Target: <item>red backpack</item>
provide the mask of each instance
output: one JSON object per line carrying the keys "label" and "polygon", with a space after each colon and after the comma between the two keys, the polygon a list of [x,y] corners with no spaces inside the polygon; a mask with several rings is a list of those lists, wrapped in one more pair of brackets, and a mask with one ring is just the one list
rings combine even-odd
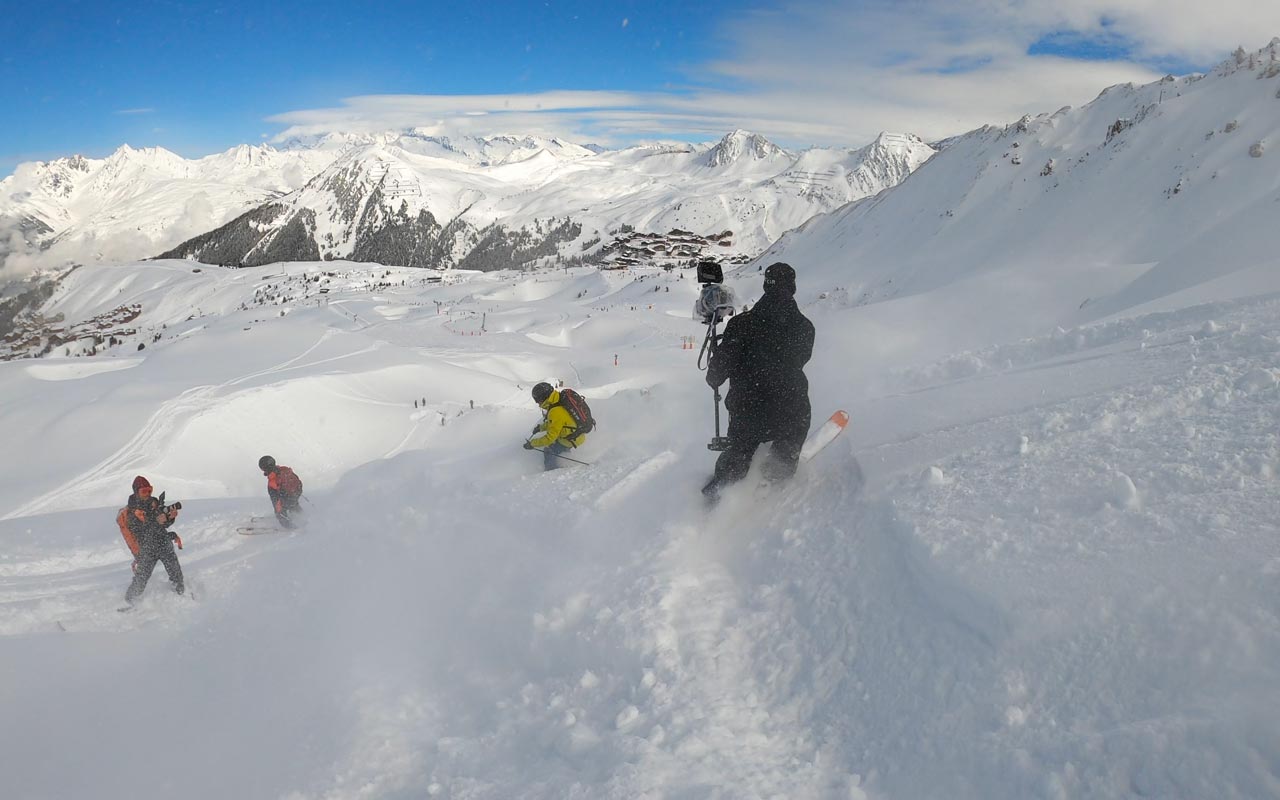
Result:
{"label": "red backpack", "polygon": [[581,394],[570,388],[561,388],[558,404],[568,412],[574,423],[575,427],[574,437],[592,432],[597,426],[586,400]]}
{"label": "red backpack", "polygon": [[139,545],[135,536],[132,531],[128,528],[128,506],[119,509],[116,519],[120,531],[132,555],[136,558],[139,554]]}
{"label": "red backpack", "polygon": [[295,496],[300,496],[303,491],[303,483],[293,470],[286,466],[277,466],[277,479],[279,490],[288,495]]}

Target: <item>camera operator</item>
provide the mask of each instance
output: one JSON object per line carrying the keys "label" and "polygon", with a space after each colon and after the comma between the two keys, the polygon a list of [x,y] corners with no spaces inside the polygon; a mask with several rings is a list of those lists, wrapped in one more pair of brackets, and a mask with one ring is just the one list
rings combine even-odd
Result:
{"label": "camera operator", "polygon": [[173,545],[182,550],[181,537],[167,529],[176,519],[181,503],[165,506],[162,493],[159,499],[152,496],[153,487],[144,476],[136,476],[132,484],[133,492],[129,497],[126,509],[127,524],[138,545],[137,557],[133,564],[134,575],[125,595],[126,602],[131,605],[144,591],[157,561],[163,564],[174,592],[184,594],[184,577]]}
{"label": "camera operator", "polygon": [[711,356],[706,377],[707,383],[717,390],[727,379],[731,386],[724,402],[729,414],[728,441],[717,460],[714,475],[701,491],[713,503],[723,487],[744,478],[758,445],[771,441],[770,458],[764,465],[764,477],[772,482],[793,476],[811,420],[807,378],[802,370],[811,357],[815,336],[814,326],[800,311],[795,301],[796,279],[794,268],[780,261],[765,269],[763,297],[748,311],[732,317]]}

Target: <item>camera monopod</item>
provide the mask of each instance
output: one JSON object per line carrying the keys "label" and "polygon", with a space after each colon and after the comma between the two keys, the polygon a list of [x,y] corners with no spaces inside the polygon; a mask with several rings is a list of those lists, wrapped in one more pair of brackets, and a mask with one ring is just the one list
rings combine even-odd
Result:
{"label": "camera monopod", "polygon": [[[720,322],[734,313],[736,298],[732,289],[722,285],[723,273],[719,263],[705,260],[697,265],[697,281],[703,285],[698,299],[695,304],[694,317],[708,326],[698,361],[699,370],[708,368],[720,339],[717,329]],[[707,449],[714,451],[723,451],[729,448],[730,438],[721,435],[720,418],[721,395],[718,387],[713,387],[715,434]],[[704,357],[708,360],[704,367]]]}

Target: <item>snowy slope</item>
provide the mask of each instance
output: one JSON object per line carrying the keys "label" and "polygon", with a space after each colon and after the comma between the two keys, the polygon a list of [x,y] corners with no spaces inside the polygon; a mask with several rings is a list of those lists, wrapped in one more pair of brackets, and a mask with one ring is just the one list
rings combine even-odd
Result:
{"label": "snowy slope", "polygon": [[[138,300],[145,351],[0,363],[0,431],[22,456],[3,465],[0,647],[8,677],[0,686],[7,782],[17,796],[579,797],[1264,797],[1274,792],[1280,748],[1272,723],[1280,639],[1275,479],[1279,469],[1280,301],[1274,293],[1151,313],[984,347],[906,370],[866,355],[852,372],[847,351],[865,332],[864,310],[806,301],[820,338],[810,372],[815,409],[849,408],[851,431],[764,504],[739,491],[708,517],[696,495],[711,464],[709,395],[679,337],[701,333],[687,315],[696,289],[676,272],[455,273],[448,283],[426,283],[422,272],[333,263],[226,270],[158,262],[77,269],[46,307],[74,318]],[[138,472],[184,503],[182,559],[196,602],[169,597],[158,574],[137,613],[116,614],[129,563],[110,516]],[[534,380],[561,378],[584,390],[602,424],[571,469],[547,475],[518,445],[537,415],[526,393]],[[238,537],[234,525],[267,509],[255,460],[264,451],[299,469],[315,506],[305,533]],[[149,737],[151,780],[139,795],[135,765],[95,720]],[[759,296],[758,278],[744,271],[744,301]],[[46,756],[53,750],[76,758],[76,771]]]}
{"label": "snowy slope", "polygon": [[[822,264],[824,281],[838,274],[849,304],[879,304],[892,300],[899,316],[931,294],[949,294],[956,302],[946,307],[958,331],[1014,337],[1049,322],[1066,328],[1160,301],[1169,294],[1215,283],[1213,297],[1229,297],[1263,283],[1277,288],[1277,240],[1271,220],[1280,201],[1280,172],[1273,164],[1275,131],[1280,130],[1280,44],[1279,40],[1258,52],[1233,59],[1207,75],[1166,79],[1148,86],[1113,86],[1088,105],[1024,120],[1006,127],[986,127],[959,138],[896,189],[816,220],[777,244],[759,260]],[[973,318],[974,299],[1003,293],[999,314]],[[949,338],[938,349],[959,344]]]}
{"label": "snowy slope", "polygon": [[[808,372],[816,418],[839,406],[851,413],[846,435],[804,467],[795,482],[759,495],[750,477],[711,514],[696,492],[713,464],[711,397],[696,366],[688,273],[583,269],[445,273],[334,261],[233,269],[194,266],[189,261],[86,266],[67,275],[41,310],[68,325],[137,304],[127,340],[95,355],[0,362],[0,436],[17,455],[0,463],[0,748],[7,794],[18,797],[389,798],[1262,798],[1280,795],[1280,317],[1272,232],[1250,215],[1273,200],[1261,175],[1236,158],[1256,119],[1270,120],[1278,83],[1244,59],[1199,81],[1111,90],[1088,108],[957,141],[897,188],[787,237],[779,252],[801,273],[799,299],[819,334]],[[129,559],[111,518],[135,473],[184,502],[181,557],[195,601],[171,596],[155,575],[139,609],[114,612],[129,578]],[[588,396],[601,427],[574,456],[591,464],[549,473],[519,447],[538,415],[527,393],[535,380],[564,380]],[[305,532],[240,537],[232,529],[267,506],[257,456],[269,451],[306,480],[310,516]],[[1053,190],[1002,155],[1048,149],[1089,153]],[[1179,165],[1214,164],[1219,176],[1167,197],[1148,197]],[[1223,132],[1198,131],[1198,160],[1176,150],[1184,128],[1227,113],[1239,121],[1218,150]],[[745,304],[760,297],[760,260],[728,276]],[[1112,121],[1151,103],[1158,107],[1096,151]],[[1193,261],[1189,225],[1216,248]],[[146,746],[146,780],[139,781],[137,747]]]}

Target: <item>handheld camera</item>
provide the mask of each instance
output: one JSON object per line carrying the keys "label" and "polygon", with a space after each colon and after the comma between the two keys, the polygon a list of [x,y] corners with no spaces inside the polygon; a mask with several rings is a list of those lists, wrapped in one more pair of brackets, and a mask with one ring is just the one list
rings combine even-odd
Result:
{"label": "handheld camera", "polygon": [[168,514],[173,511],[182,509],[182,504],[180,501],[176,501],[172,504],[166,504],[165,497],[165,492],[162,492],[157,499],[164,513]]}
{"label": "handheld camera", "polygon": [[[720,338],[716,329],[720,322],[733,315],[737,298],[732,289],[723,285],[723,270],[718,262],[707,260],[697,264],[697,282],[703,285],[694,308],[694,317],[708,327],[698,361],[698,369],[705,369],[704,356],[708,367]],[[715,433],[707,449],[717,452],[727,450],[730,443],[729,437],[720,435],[720,393],[718,388],[713,388],[715,419]]]}

